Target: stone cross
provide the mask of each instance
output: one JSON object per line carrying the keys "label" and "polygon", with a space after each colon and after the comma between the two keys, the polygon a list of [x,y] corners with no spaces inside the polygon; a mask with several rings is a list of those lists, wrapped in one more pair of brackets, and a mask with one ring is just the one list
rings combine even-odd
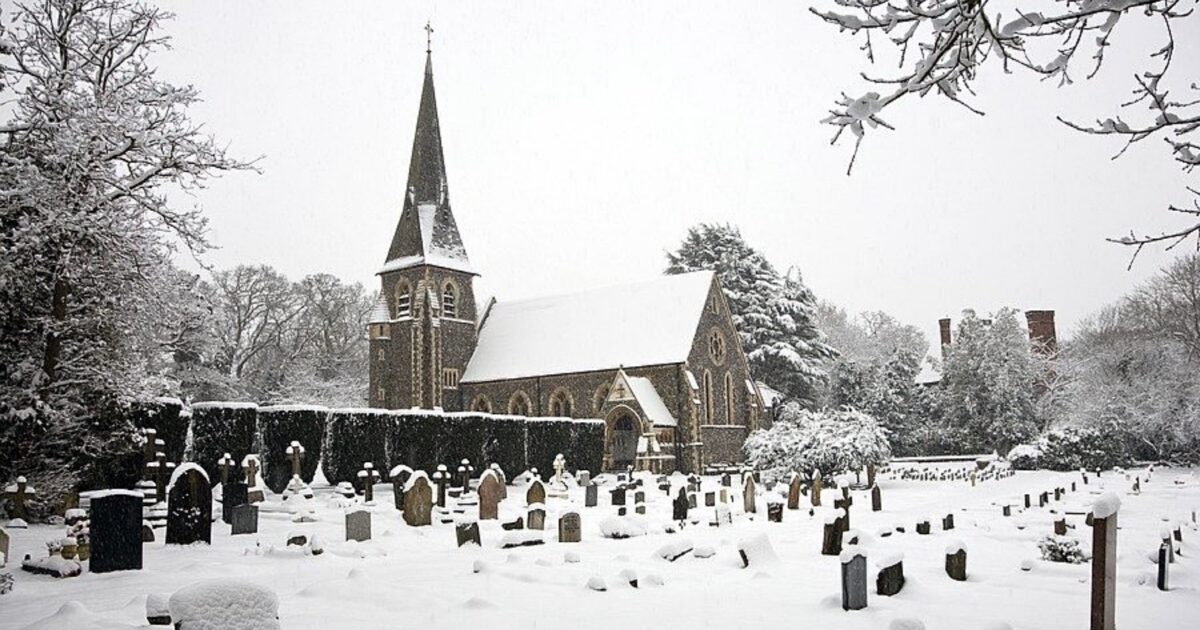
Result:
{"label": "stone cross", "polygon": [[1090,630],[1115,630],[1115,602],[1117,546],[1117,512],[1107,518],[1092,518],[1093,542]]}
{"label": "stone cross", "polygon": [[867,607],[867,577],[866,556],[860,551],[856,549],[852,552],[847,550],[847,555],[852,555],[852,558],[844,558],[841,563],[842,604],[843,610],[859,610]]}
{"label": "stone cross", "polygon": [[461,462],[458,468],[459,481],[462,493],[467,493],[470,489],[470,480],[475,468],[470,463],[469,459],[464,458]]}
{"label": "stone cross", "polygon": [[220,468],[220,477],[222,485],[229,483],[229,471],[231,467],[235,465],[235,463],[229,452],[226,452],[217,462]]}
{"label": "stone cross", "polygon": [[373,468],[373,462],[363,462],[363,469],[356,474],[364,490],[364,503],[373,503],[373,486],[380,478],[379,472]]}
{"label": "stone cross", "polygon": [[560,453],[556,455],[553,465],[555,473],[552,481],[556,484],[565,484],[564,470],[565,468],[565,457]]}
{"label": "stone cross", "polygon": [[292,441],[286,448],[285,452],[291,462],[292,472],[292,476],[301,476],[301,464],[305,455],[305,448],[297,441]]}
{"label": "stone cross", "polygon": [[258,476],[258,470],[259,464],[257,455],[247,455],[243,460],[243,468],[246,472],[246,482],[248,486],[253,487],[257,486]]}
{"label": "stone cross", "polygon": [[145,440],[143,447],[143,459],[146,478],[152,478],[154,472],[152,469],[152,463],[155,459],[157,450],[156,437],[156,430],[151,428],[141,430]]}
{"label": "stone cross", "polygon": [[28,498],[37,494],[36,490],[27,484],[27,479],[23,476],[17,476],[16,483],[8,486],[5,493],[9,501],[12,516],[16,519],[28,520],[28,516],[25,503]]}
{"label": "stone cross", "polygon": [[439,465],[433,476],[434,483],[437,485],[437,505],[444,508],[446,504],[446,487],[449,482],[449,476],[446,465]]}

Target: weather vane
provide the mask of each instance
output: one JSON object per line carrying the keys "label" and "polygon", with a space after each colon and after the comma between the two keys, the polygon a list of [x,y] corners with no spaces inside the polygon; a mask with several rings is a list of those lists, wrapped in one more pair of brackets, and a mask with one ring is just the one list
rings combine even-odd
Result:
{"label": "weather vane", "polygon": [[432,34],[434,31],[429,20],[423,29],[427,31],[427,48],[426,52],[429,53],[431,52],[431,40]]}

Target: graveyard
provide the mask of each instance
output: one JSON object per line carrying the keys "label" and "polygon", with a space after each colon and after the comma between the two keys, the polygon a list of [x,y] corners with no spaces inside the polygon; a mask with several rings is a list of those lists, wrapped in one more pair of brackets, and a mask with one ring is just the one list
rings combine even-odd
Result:
{"label": "graveyard", "polygon": [[[320,476],[285,493],[262,492],[262,501],[251,501],[244,482],[218,483],[210,489],[203,469],[186,463],[172,474],[165,526],[151,527],[154,542],[141,542],[141,495],[123,490],[81,496],[90,511],[90,556],[79,575],[65,578],[13,569],[14,583],[0,611],[0,628],[137,628],[180,609],[172,594],[222,584],[253,602],[255,592],[273,593],[283,629],[399,627],[580,628],[642,627],[667,620],[670,627],[795,627],[883,629],[917,619],[928,629],[1008,628],[1028,630],[1089,626],[1096,558],[1076,564],[1044,560],[1038,543],[1057,534],[1092,554],[1094,527],[1109,524],[1106,564],[1116,571],[1101,597],[1110,597],[1117,628],[1191,628],[1200,612],[1200,535],[1193,511],[1200,507],[1200,478],[1193,469],[1151,468],[1084,473],[1013,471],[1003,462],[895,463],[874,473],[874,487],[864,474],[774,484],[737,471],[720,475],[572,474],[565,458],[556,458],[556,471],[543,478],[528,471],[508,479],[498,468],[444,467],[431,475],[397,466],[382,483],[378,472],[364,466],[358,491],[346,484],[331,486]],[[7,527],[9,568],[48,557],[47,541],[61,537],[64,526]]]}

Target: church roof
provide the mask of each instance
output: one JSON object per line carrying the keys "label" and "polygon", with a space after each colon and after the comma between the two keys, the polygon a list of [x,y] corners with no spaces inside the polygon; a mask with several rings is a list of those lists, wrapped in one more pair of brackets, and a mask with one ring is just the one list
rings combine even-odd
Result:
{"label": "church roof", "polygon": [[627,381],[634,397],[641,407],[646,419],[650,421],[653,426],[677,426],[677,421],[668,408],[649,379],[644,377],[627,377]]}
{"label": "church roof", "polygon": [[473,273],[450,206],[448,188],[432,72],[431,57],[427,55],[424,79],[412,149],[403,208],[385,263],[379,274],[423,264],[433,265]]}
{"label": "church roof", "polygon": [[388,301],[382,291],[377,294],[376,301],[370,316],[369,323],[385,323],[391,320]]}
{"label": "church roof", "polygon": [[480,382],[651,365],[682,363],[688,358],[713,279],[711,270],[666,276],[643,282],[597,289],[574,294],[495,303],[479,333],[477,347],[462,377],[461,382]]}

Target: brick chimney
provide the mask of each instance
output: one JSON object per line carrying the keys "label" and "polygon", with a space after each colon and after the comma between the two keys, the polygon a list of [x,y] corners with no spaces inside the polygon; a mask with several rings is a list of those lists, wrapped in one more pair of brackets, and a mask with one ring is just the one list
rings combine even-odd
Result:
{"label": "brick chimney", "polygon": [[943,318],[938,321],[939,325],[941,346],[943,355],[944,356],[948,346],[952,344],[951,325],[951,318]]}
{"label": "brick chimney", "polygon": [[1042,349],[1049,353],[1055,352],[1057,347],[1056,329],[1054,318],[1056,312],[1052,310],[1030,310],[1025,312],[1029,333],[1030,340],[1036,349]]}

